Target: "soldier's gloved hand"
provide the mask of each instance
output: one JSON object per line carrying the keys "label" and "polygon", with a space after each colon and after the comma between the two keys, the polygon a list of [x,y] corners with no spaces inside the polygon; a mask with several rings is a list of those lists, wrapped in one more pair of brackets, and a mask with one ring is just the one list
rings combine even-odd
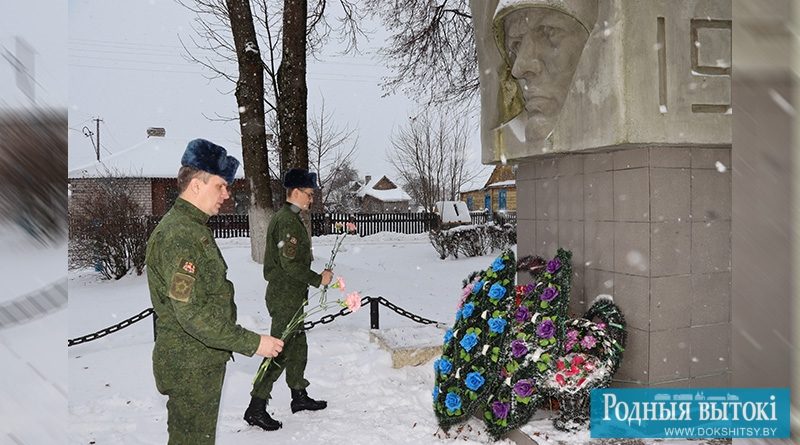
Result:
{"label": "soldier's gloved hand", "polygon": [[321,285],[326,286],[331,283],[333,277],[333,273],[331,270],[325,269],[321,274],[322,278],[321,283]]}
{"label": "soldier's gloved hand", "polygon": [[260,343],[256,352],[256,355],[267,357],[275,357],[282,351],[284,343],[283,341],[277,338],[271,337],[273,336],[262,335],[260,339]]}

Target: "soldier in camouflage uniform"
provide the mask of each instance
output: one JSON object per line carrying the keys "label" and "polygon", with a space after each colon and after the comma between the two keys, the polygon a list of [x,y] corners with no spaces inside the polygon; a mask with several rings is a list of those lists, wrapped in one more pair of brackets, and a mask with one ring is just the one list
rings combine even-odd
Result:
{"label": "soldier in camouflage uniform", "polygon": [[[308,210],[313,198],[314,189],[318,188],[315,174],[302,169],[291,169],[285,174],[284,183],[287,194],[287,202],[273,217],[268,225],[264,265],[264,276],[268,283],[266,294],[266,306],[272,318],[271,335],[279,337],[298,310],[308,303],[308,286],[328,285],[332,279],[332,272],[326,269],[320,275],[310,269],[312,258],[311,243],[305,226],[300,216],[301,210]],[[268,414],[266,408],[274,383],[285,369],[287,382],[292,394],[291,409],[293,413],[304,410],[320,410],[326,408],[328,402],[315,400],[309,397],[305,388],[310,384],[304,377],[308,348],[305,331],[299,330],[286,339],[284,350],[280,357],[273,360],[260,380],[256,381],[251,392],[251,402],[243,417],[248,423],[269,431],[278,429],[283,425]]]}
{"label": "soldier in camouflage uniform", "polygon": [[147,276],[152,303],[156,314],[156,339],[152,357],[154,375],[158,391],[167,396],[169,444],[193,445],[214,443],[217,419],[226,363],[235,352],[248,356],[274,357],[282,350],[283,342],[276,338],[255,333],[236,324],[236,309],[233,284],[226,278],[227,266],[206,223],[210,215],[217,214],[222,203],[229,197],[227,187],[233,180],[239,161],[227,155],[224,148],[197,138],[189,143],[181,161],[182,166],[178,174],[179,198],[154,230],[148,241],[146,254]]}

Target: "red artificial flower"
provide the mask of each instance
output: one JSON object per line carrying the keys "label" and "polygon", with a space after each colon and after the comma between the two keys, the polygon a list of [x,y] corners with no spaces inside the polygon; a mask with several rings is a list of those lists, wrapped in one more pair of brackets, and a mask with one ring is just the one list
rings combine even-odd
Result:
{"label": "red artificial flower", "polygon": [[574,355],[576,356],[573,356],[571,364],[574,366],[580,366],[585,360],[583,356],[579,355]]}
{"label": "red artificial flower", "polygon": [[580,373],[580,370],[574,365],[572,365],[569,370],[565,371],[565,375],[568,377],[570,377]]}
{"label": "red artificial flower", "polygon": [[562,371],[565,369],[565,365],[563,361],[562,360],[558,360],[557,363],[557,369],[558,371]]}
{"label": "red artificial flower", "polygon": [[582,378],[578,381],[576,386],[579,387],[585,382],[586,378],[584,377]]}
{"label": "red artificial flower", "polygon": [[563,376],[559,373],[555,376],[556,381],[561,385],[559,386],[565,386],[566,382]]}
{"label": "red artificial flower", "polygon": [[519,285],[515,287],[515,307],[519,307],[521,303],[525,293],[525,286]]}

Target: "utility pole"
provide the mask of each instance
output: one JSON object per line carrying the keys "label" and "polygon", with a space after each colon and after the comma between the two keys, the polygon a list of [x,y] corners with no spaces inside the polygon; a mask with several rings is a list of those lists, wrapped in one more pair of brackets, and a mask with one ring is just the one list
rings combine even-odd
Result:
{"label": "utility pole", "polygon": [[94,147],[96,154],[96,158],[98,162],[100,159],[100,122],[103,120],[98,117],[93,119],[96,123],[96,143],[91,137],[95,135],[95,133],[91,131],[88,127],[84,126],[83,131],[84,136],[90,138],[90,139]]}
{"label": "utility pole", "polygon": [[94,119],[96,122],[96,131],[97,129],[96,138],[97,138],[96,151],[97,160],[99,161],[100,159],[100,125],[99,127],[101,120],[99,117]]}

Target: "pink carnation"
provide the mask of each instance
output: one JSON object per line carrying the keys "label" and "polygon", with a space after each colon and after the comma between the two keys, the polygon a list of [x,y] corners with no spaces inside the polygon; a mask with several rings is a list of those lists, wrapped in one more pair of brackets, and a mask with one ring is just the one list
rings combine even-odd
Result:
{"label": "pink carnation", "polygon": [[351,312],[356,312],[361,306],[361,297],[359,292],[352,292],[346,296],[345,304]]}

